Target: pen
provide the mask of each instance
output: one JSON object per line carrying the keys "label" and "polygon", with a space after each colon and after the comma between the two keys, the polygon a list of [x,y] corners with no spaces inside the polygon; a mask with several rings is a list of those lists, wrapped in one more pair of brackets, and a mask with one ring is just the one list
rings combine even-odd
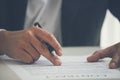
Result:
{"label": "pen", "polygon": [[[55,49],[53,47],[48,44],[49,43],[44,42],[47,46],[51,54],[51,52]],[[33,24],[35,25],[33,26],[37,26],[41,28],[43,27],[37,22]],[[52,55],[53,55],[53,54],[52,53]]]}

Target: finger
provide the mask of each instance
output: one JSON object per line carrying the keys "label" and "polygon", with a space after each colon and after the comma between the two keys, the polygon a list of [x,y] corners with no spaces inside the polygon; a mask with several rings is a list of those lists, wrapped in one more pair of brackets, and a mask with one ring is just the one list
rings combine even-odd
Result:
{"label": "finger", "polygon": [[107,53],[104,53],[106,52],[99,50],[101,51],[97,51],[92,55],[87,58],[88,63],[89,62],[95,62],[99,60],[100,59],[107,57]]}
{"label": "finger", "polygon": [[98,61],[101,57],[100,58],[100,53],[97,51],[92,55],[87,58],[88,63],[89,62],[94,62]]}
{"label": "finger", "polygon": [[53,35],[48,32],[44,30],[39,28],[40,27],[33,27],[32,29],[34,32],[36,37],[40,40],[42,39],[44,41],[52,46],[56,52],[57,55],[61,56],[62,54],[62,48],[59,43]]}
{"label": "finger", "polygon": [[60,66],[62,62],[61,61],[57,55],[51,55],[51,54],[48,49],[46,45],[44,44],[42,44],[41,47],[41,54],[55,65],[58,66]]}
{"label": "finger", "polygon": [[100,59],[107,57],[111,57],[114,50],[115,49],[111,46],[112,47],[105,48],[107,49],[99,50],[95,52],[90,56],[87,58],[87,61],[90,62],[98,61]]}
{"label": "finger", "polygon": [[24,49],[20,49],[16,51],[20,52],[13,57],[16,59],[18,59],[25,63],[33,63],[33,59]]}
{"label": "finger", "polygon": [[54,65],[61,65],[61,62],[59,58],[58,57],[58,56],[53,55],[55,56],[51,55],[51,54],[49,50],[48,49],[48,48],[45,43],[42,42],[38,40],[35,36],[31,34],[32,39],[31,37],[30,39],[32,40],[29,40],[29,41],[34,48],[38,51],[38,53],[42,55],[52,62]]}
{"label": "finger", "polygon": [[[25,30],[24,35],[24,42],[21,44],[23,44],[21,48],[25,48],[23,49],[29,54],[29,56],[30,54],[34,61],[37,61],[39,58],[41,54],[39,50],[38,52],[38,49],[32,44],[37,42],[35,40],[34,41],[34,36],[32,32],[29,30]],[[39,43],[37,43],[37,44],[38,44]]]}
{"label": "finger", "polygon": [[120,56],[116,53],[112,58],[112,59],[109,64],[109,68],[112,69],[118,68],[120,65]]}
{"label": "finger", "polygon": [[40,55],[40,54],[33,45],[29,42],[26,42],[29,44],[25,44],[23,47],[26,52],[33,58],[33,62],[37,61],[39,59]]}

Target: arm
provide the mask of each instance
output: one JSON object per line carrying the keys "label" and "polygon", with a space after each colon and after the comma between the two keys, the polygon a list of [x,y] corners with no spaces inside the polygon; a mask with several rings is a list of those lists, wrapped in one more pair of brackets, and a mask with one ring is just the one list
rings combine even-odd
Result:
{"label": "arm", "polygon": [[[0,34],[0,53],[3,53],[9,56],[10,57],[20,60],[25,63],[32,63],[37,60],[38,60],[41,55],[42,55],[52,62],[55,65],[61,65],[61,62],[59,58],[57,57],[62,55],[61,48],[60,44],[57,41],[53,35],[42,29],[38,27],[31,27],[31,28],[23,30],[15,31],[1,31]],[[54,49],[57,55],[52,56],[49,51],[47,47],[42,41],[44,41],[50,44]]]}

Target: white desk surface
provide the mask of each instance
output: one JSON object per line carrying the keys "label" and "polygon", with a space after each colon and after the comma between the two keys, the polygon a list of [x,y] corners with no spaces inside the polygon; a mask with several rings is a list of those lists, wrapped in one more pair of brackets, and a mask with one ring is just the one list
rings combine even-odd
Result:
{"label": "white desk surface", "polygon": [[[93,53],[95,51],[101,49],[98,47],[64,47],[63,50],[63,55],[86,55],[86,54],[89,55]],[[5,64],[3,63],[5,62],[1,61],[5,59],[0,59],[0,80],[21,80],[17,74],[16,75],[14,71],[13,71]],[[75,54],[73,54],[73,53],[74,53]]]}

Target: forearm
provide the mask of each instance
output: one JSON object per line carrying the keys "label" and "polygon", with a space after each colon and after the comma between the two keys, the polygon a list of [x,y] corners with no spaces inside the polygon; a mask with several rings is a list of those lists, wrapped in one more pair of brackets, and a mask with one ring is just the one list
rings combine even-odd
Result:
{"label": "forearm", "polygon": [[2,51],[3,48],[2,47],[4,43],[3,44],[4,38],[4,31],[7,31],[4,29],[0,29],[0,55],[3,55],[4,53]]}

